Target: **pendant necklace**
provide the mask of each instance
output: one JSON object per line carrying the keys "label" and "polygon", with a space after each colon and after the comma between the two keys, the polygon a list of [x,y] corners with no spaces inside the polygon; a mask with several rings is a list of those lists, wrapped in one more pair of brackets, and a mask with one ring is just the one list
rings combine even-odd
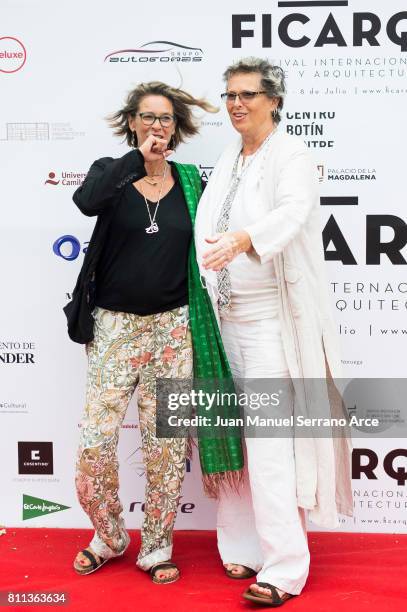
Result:
{"label": "pendant necklace", "polygon": [[145,202],[150,222],[149,226],[145,228],[145,232],[148,234],[158,233],[159,229],[158,225],[155,221],[160,202],[168,167],[166,163],[165,167],[162,180],[158,198],[155,209],[153,215],[151,215],[149,204],[147,199],[140,184],[140,190]]}
{"label": "pendant necklace", "polygon": [[156,186],[158,183],[158,179],[154,177],[162,177],[163,175],[163,173],[153,173],[151,176],[147,175],[144,177],[143,178],[147,183],[153,186]]}

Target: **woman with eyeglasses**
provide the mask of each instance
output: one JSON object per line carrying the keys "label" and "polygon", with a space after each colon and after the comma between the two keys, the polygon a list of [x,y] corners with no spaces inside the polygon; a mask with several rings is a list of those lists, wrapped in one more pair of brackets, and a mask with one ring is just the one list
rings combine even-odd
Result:
{"label": "woman with eyeglasses", "polygon": [[198,276],[192,238],[192,228],[196,207],[201,191],[201,180],[196,166],[169,162],[168,157],[184,139],[198,133],[192,106],[214,113],[218,110],[207,102],[159,81],[139,84],[128,96],[125,106],[109,119],[117,135],[124,136],[132,150],[118,159],[103,157],[93,163],[82,186],[75,193],[73,198],[80,211],[88,216],[97,216],[97,221],[73,295],[73,300],[66,308],[69,335],[73,340],[87,345],[88,367],[86,404],[82,422],[77,464],[76,483],[79,501],[95,527],[95,534],[88,547],[77,554],[73,565],[77,573],[83,575],[92,573],[109,560],[124,553],[130,541],[124,524],[119,496],[117,449],[119,433],[129,401],[137,387],[140,434],[147,482],[140,550],[137,565],[150,573],[155,584],[172,582],[179,578],[179,570],[172,561],[172,535],[184,477],[187,443],[185,438],[156,438],[156,378],[191,378],[193,365],[192,347],[199,352],[199,347],[189,315],[189,302],[202,299],[202,287],[191,287],[189,277]]}
{"label": "woman with eyeglasses", "polygon": [[[285,94],[283,69],[259,58],[246,58],[228,67],[225,72],[226,92],[222,94],[232,125],[239,136],[220,156],[199,204],[195,228],[195,239],[199,266],[218,316],[222,338],[233,376],[245,380],[249,391],[254,379],[263,379],[264,390],[274,381],[273,391],[285,390],[276,409],[270,404],[264,408],[261,417],[293,416],[307,378],[315,382],[325,411],[343,411],[342,401],[331,379],[340,376],[340,357],[326,288],[315,165],[304,142],[278,128]],[[338,512],[352,515],[352,499],[350,483],[350,444],[346,437],[335,439],[306,433],[304,438],[293,437],[290,429],[262,430],[261,424],[254,430],[246,430],[245,449],[246,457],[243,484],[237,491],[221,491],[217,519],[218,547],[227,575],[234,579],[258,577],[244,594],[245,598],[258,604],[274,607],[301,593],[308,575],[309,555],[305,525],[305,509],[313,522],[326,528],[339,526]],[[310,395],[305,395],[305,405],[311,417]]]}

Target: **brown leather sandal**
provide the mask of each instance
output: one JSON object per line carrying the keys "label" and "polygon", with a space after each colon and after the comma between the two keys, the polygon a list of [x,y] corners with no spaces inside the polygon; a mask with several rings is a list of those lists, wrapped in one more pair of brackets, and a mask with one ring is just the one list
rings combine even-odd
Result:
{"label": "brown leather sandal", "polygon": [[265,595],[258,593],[253,593],[250,588],[243,593],[243,597],[248,600],[255,603],[265,606],[273,607],[277,607],[282,605],[288,600],[296,596],[289,593],[284,593],[281,597],[278,593],[276,587],[268,583],[258,582],[257,585],[263,588],[269,589],[271,591],[271,595]]}
{"label": "brown leather sandal", "polygon": [[256,576],[257,572],[250,568],[241,564],[232,564],[235,565],[242,565],[240,566],[244,568],[244,571],[238,574],[233,573],[232,571],[225,568],[225,572],[228,577],[234,579],[247,579]]}
{"label": "brown leather sandal", "polygon": [[[175,564],[170,561],[162,562],[153,565],[150,569],[150,573],[152,577],[152,581],[157,584],[168,584],[174,582],[180,578],[180,573],[178,568]],[[160,579],[156,577],[156,572],[161,569],[176,569],[177,573],[173,576],[165,578]]]}

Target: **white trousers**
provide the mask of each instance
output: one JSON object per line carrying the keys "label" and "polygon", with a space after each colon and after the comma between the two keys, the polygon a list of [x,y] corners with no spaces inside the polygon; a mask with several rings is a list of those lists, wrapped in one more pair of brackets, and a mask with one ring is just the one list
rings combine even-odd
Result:
{"label": "white trousers", "polygon": [[[217,523],[218,548],[223,563],[244,564],[258,572],[257,582],[267,582],[288,593],[299,595],[307,579],[309,567],[309,556],[304,513],[297,505],[294,452],[292,438],[246,438],[245,443],[245,483],[238,493],[229,491],[221,494],[218,510]],[[272,318],[248,322],[221,321],[222,337],[233,375],[239,378],[285,378],[289,375],[282,344],[279,319]]]}

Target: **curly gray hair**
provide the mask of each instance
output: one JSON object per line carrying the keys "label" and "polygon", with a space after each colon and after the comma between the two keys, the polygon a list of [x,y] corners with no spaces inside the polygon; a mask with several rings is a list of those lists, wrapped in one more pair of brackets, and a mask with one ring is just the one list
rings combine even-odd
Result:
{"label": "curly gray hair", "polygon": [[243,58],[228,67],[223,74],[224,81],[227,82],[233,76],[237,74],[258,73],[261,77],[261,86],[269,98],[280,98],[273,118],[274,122],[278,124],[281,120],[281,112],[284,102],[284,97],[286,93],[285,78],[283,69],[279,66],[271,64],[268,60],[250,56],[252,57]]}

